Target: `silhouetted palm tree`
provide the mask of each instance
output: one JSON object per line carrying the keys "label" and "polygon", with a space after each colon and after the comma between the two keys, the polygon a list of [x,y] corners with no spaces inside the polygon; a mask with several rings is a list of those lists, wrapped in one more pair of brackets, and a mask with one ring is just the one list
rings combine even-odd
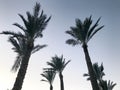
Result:
{"label": "silhouetted palm tree", "polygon": [[[104,68],[102,63],[99,67],[98,63],[94,63],[93,66],[94,71],[97,79],[99,81],[103,80],[102,79],[105,74],[104,71],[103,73]],[[88,80],[90,80],[90,76],[89,73],[86,73],[82,76],[89,76],[87,79]]]}
{"label": "silhouetted palm tree", "polygon": [[71,61],[70,60],[66,62],[65,63],[65,58],[63,58],[63,54],[61,57],[59,57],[56,55],[56,56],[51,58],[53,59],[49,62],[46,63],[50,66],[51,66],[52,69],[59,73],[60,82],[61,90],[64,90],[64,84],[63,77],[62,73],[67,64]]}
{"label": "silhouetted palm tree", "polygon": [[100,18],[98,19],[96,23],[92,26],[92,22],[93,22],[91,19],[91,15],[90,17],[85,19],[83,23],[80,19],[76,19],[76,26],[74,27],[70,27],[70,30],[65,32],[73,37],[72,39],[69,39],[65,42],[68,44],[70,44],[74,46],[80,44],[82,44],[83,49],[85,54],[86,62],[88,69],[89,75],[90,73],[91,83],[93,90],[99,90],[98,83],[97,85],[97,80],[95,76],[94,70],[93,69],[91,60],[89,55],[88,48],[87,44],[90,39],[100,30],[105,26],[101,26],[97,28],[98,24],[98,23],[100,20]]}
{"label": "silhouetted palm tree", "polygon": [[[108,82],[105,80],[103,80],[103,76],[106,74],[103,72],[104,68],[102,63],[99,67],[98,63],[94,63],[93,66],[94,71],[97,78],[97,79],[99,86],[100,90],[112,90],[116,84],[117,83],[112,84],[114,83],[109,80]],[[90,80],[90,76],[89,74],[84,74],[84,76],[89,76],[87,79],[88,80]]]}
{"label": "silhouetted palm tree", "polygon": [[54,70],[50,69],[47,70],[42,73],[44,74],[40,74],[46,79],[42,79],[41,81],[44,81],[49,83],[50,85],[50,90],[53,90],[53,86],[52,86],[56,73]]}
{"label": "silhouetted palm tree", "polygon": [[24,78],[25,78],[25,76],[28,65],[29,60],[32,53],[34,53],[39,50],[47,46],[45,45],[34,45],[34,43],[37,38],[41,38],[43,36],[42,33],[45,28],[51,17],[47,18],[47,17],[44,13],[43,15],[43,10],[42,10],[40,15],[39,16],[40,8],[41,8],[39,3],[36,3],[35,7],[34,5],[34,10],[33,15],[29,12],[25,13],[27,14],[27,19],[24,18],[23,15],[19,14],[19,15],[22,20],[24,24],[24,26],[21,25],[17,23],[12,24],[14,25],[21,29],[24,32],[19,32],[15,33],[17,32],[7,31],[3,31],[2,34],[10,35],[9,39],[10,43],[15,47],[11,48],[18,54],[15,62],[12,68],[12,70],[17,71],[19,69],[15,83],[14,84],[14,88],[13,86],[12,90],[21,90]]}

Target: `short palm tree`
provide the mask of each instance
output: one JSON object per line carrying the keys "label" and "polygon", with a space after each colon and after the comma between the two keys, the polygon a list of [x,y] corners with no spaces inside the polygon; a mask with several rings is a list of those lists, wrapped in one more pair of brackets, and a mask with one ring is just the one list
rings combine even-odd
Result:
{"label": "short palm tree", "polygon": [[93,90],[99,90],[99,89],[96,77],[93,69],[91,60],[89,54],[88,49],[88,45],[87,45],[90,39],[100,30],[105,26],[102,26],[98,27],[98,24],[100,20],[100,17],[94,25],[92,25],[92,21],[93,22],[91,18],[93,16],[89,16],[91,17],[85,19],[83,23],[80,19],[76,19],[76,26],[74,27],[70,27],[70,30],[69,30],[65,32],[73,37],[72,39],[69,39],[65,42],[68,44],[70,44],[74,46],[79,44],[83,44],[82,45],[84,52],[86,60],[87,68],[88,66],[88,71],[90,75],[91,81],[91,83]]}
{"label": "short palm tree", "polygon": [[49,69],[45,71],[41,74],[45,79],[40,80],[43,81],[44,81],[49,83],[50,85],[50,90],[53,90],[53,86],[52,86],[56,73],[54,70],[50,69]]}
{"label": "short palm tree", "polygon": [[[94,71],[99,85],[100,90],[112,90],[116,84],[117,83],[112,84],[114,83],[109,80],[108,82],[105,80],[103,80],[103,76],[105,76],[105,73],[103,72],[104,70],[103,64],[102,63],[99,67],[98,63],[94,63],[93,66]],[[90,80],[90,77],[89,72],[88,74],[84,74],[84,76],[88,76],[87,80]]]}
{"label": "short palm tree", "polygon": [[65,60],[65,58],[63,58],[63,54],[61,57],[59,57],[56,55],[56,56],[51,58],[53,59],[49,62],[46,63],[50,66],[51,66],[51,68],[55,71],[59,73],[60,82],[61,90],[64,90],[64,86],[63,75],[62,73],[66,66],[70,61],[69,59],[66,63]]}
{"label": "short palm tree", "polygon": [[[105,74],[103,71],[104,71],[104,68],[102,63],[99,67],[98,63],[94,63],[93,66],[94,71],[97,79],[99,81],[103,80],[102,79]],[[89,72],[88,74],[86,73],[82,76],[89,76],[87,79],[88,80],[90,80],[90,77]]]}
{"label": "short palm tree", "polygon": [[43,9],[42,11],[40,15],[39,16],[40,9],[40,5],[39,3],[35,3],[37,4],[35,5],[33,15],[29,12],[25,13],[27,14],[27,19],[24,18],[23,15],[19,14],[20,18],[21,18],[24,24],[24,26],[21,25],[17,23],[12,24],[14,25],[21,29],[24,32],[16,32],[18,33],[11,31],[4,31],[0,34],[10,35],[9,39],[10,43],[15,47],[11,48],[18,54],[15,62],[12,68],[13,71],[17,71],[19,69],[16,80],[12,89],[13,90],[21,90],[23,82],[23,80],[24,80],[28,65],[29,60],[32,53],[34,53],[39,50],[47,46],[45,45],[34,45],[34,43],[37,38],[41,38],[43,35],[42,33],[45,28],[51,17],[47,18],[48,17],[44,14],[43,13]]}

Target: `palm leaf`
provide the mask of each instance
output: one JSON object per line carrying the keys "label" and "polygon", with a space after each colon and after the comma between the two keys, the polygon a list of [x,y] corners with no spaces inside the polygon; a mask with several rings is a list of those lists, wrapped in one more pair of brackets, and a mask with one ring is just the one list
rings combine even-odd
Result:
{"label": "palm leaf", "polygon": [[12,71],[16,72],[20,66],[21,65],[22,57],[23,56],[19,55],[16,57],[16,59],[11,69],[11,71]]}
{"label": "palm leaf", "polygon": [[47,46],[48,45],[38,45],[34,46],[34,47],[32,51],[32,55],[34,53]]}
{"label": "palm leaf", "polygon": [[68,44],[70,44],[74,46],[80,44],[80,42],[74,39],[69,39],[65,42]]}
{"label": "palm leaf", "polygon": [[35,7],[34,8],[34,17],[38,17],[40,9],[40,3],[36,3]]}
{"label": "palm leaf", "polygon": [[25,32],[23,33],[26,33],[26,29],[24,27],[17,23],[12,24],[16,26],[19,28]]}
{"label": "palm leaf", "polygon": [[88,39],[88,41],[100,30],[104,27],[104,25],[100,27],[95,30],[94,31],[90,36]]}
{"label": "palm leaf", "polygon": [[26,28],[27,28],[28,24],[28,21],[22,16],[24,15],[18,14],[22,20]]}

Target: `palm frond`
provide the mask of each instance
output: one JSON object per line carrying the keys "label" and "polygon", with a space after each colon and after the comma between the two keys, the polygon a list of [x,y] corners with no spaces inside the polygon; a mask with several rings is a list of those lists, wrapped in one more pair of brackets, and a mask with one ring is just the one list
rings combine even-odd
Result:
{"label": "palm frond", "polygon": [[81,30],[83,30],[83,25],[81,24],[83,24],[81,20],[77,18],[76,20],[75,18],[76,26],[76,27],[80,29]]}
{"label": "palm frond", "polygon": [[108,90],[112,90],[117,84],[112,82],[109,80],[107,85],[108,89]]}
{"label": "palm frond", "polygon": [[[75,38],[76,38],[75,32],[74,34],[73,31],[66,31],[66,33],[70,35]],[[73,30],[73,27],[70,28]]]}
{"label": "palm frond", "polygon": [[104,27],[104,25],[100,27],[95,30],[94,31],[89,37],[87,41],[88,41],[100,30]]}
{"label": "palm frond", "polygon": [[69,39],[65,42],[68,44],[71,44],[73,46],[80,44],[80,42],[74,39]]}
{"label": "palm frond", "polygon": [[17,23],[12,24],[14,25],[21,29],[21,31],[22,29],[24,33],[26,33],[26,29],[24,27]]}
{"label": "palm frond", "polygon": [[12,71],[16,72],[20,66],[21,65],[22,57],[23,56],[19,55],[16,57],[16,59],[11,69],[11,71]]}
{"label": "palm frond", "polygon": [[65,58],[64,60],[64,64],[62,72],[64,69],[71,60],[68,60],[65,64]]}
{"label": "palm frond", "polygon": [[34,17],[38,17],[40,9],[40,3],[36,3],[36,5],[34,7]]}
{"label": "palm frond", "polygon": [[47,66],[48,65],[55,69],[56,71],[56,65],[55,64],[51,62],[47,62]]}
{"label": "palm frond", "polygon": [[24,15],[18,14],[22,20],[26,28],[27,28],[28,24],[28,21],[22,16]]}
{"label": "palm frond", "polygon": [[32,51],[32,54],[36,52],[45,47],[47,47],[47,45],[38,45],[34,46],[34,47]]}
{"label": "palm frond", "polygon": [[43,79],[40,81],[49,82],[47,80]]}
{"label": "palm frond", "polygon": [[90,76],[90,75],[86,73],[82,75],[85,77],[88,76]]}
{"label": "palm frond", "polygon": [[88,37],[90,37],[91,34],[98,25],[99,22],[101,18],[99,18],[96,22],[90,29],[88,33]]}
{"label": "palm frond", "polygon": [[18,43],[13,37],[9,37],[9,40],[8,40],[16,49],[17,50],[19,51],[20,48]]}
{"label": "palm frond", "polygon": [[1,34],[10,35],[14,37],[24,37],[24,35],[20,32],[16,32],[18,33],[11,31],[4,31],[2,32],[1,33]]}

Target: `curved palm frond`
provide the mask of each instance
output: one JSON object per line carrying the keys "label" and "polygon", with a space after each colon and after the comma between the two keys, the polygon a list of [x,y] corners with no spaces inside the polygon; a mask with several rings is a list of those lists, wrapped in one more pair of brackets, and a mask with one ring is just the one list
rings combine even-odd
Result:
{"label": "curved palm frond", "polygon": [[20,32],[16,32],[18,33],[11,31],[4,31],[0,33],[1,34],[10,35],[14,37],[24,37],[24,35]]}
{"label": "curved palm frond", "polygon": [[45,47],[47,47],[47,45],[37,45],[33,47],[32,54],[36,52]]}

